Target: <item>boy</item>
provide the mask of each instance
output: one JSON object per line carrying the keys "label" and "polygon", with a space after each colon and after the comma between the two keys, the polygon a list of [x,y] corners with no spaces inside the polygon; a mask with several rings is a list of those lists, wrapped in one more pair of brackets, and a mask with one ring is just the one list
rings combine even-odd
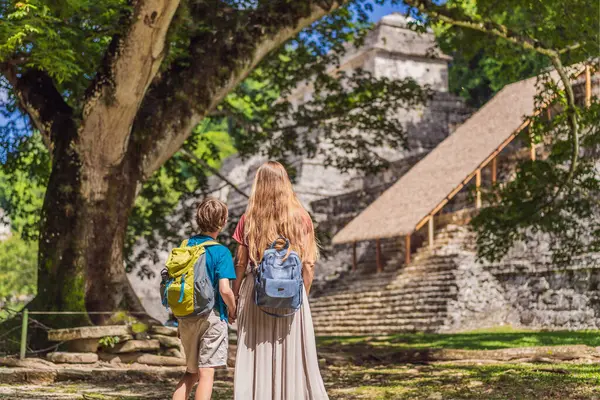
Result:
{"label": "boy", "polygon": [[[212,392],[215,368],[226,366],[228,353],[228,316],[232,323],[236,315],[236,305],[234,295],[231,289],[229,280],[236,278],[232,257],[228,249],[223,245],[206,246],[206,269],[215,289],[215,308],[207,315],[179,318],[179,333],[185,352],[187,367],[186,372],[178,384],[173,395],[173,400],[187,400],[192,387],[198,381],[198,385],[195,395],[195,400],[210,400]],[[196,220],[200,234],[192,237],[188,241],[188,246],[195,246],[209,240],[215,240],[227,222],[228,212],[227,206],[223,202],[211,197],[204,199],[196,208]]]}

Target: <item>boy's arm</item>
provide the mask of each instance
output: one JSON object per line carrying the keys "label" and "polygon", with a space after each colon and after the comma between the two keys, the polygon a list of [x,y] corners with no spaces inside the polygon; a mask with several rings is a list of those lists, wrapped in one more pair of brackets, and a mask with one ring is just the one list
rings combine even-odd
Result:
{"label": "boy's arm", "polygon": [[231,288],[229,279],[219,279],[219,290],[220,294],[228,309],[229,314],[232,320],[229,322],[234,322],[236,315],[236,304],[235,297]]}

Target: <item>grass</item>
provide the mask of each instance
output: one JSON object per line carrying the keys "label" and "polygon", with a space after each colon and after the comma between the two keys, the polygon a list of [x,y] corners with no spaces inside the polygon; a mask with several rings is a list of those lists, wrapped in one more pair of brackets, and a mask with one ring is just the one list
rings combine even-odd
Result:
{"label": "grass", "polygon": [[[318,339],[321,356],[327,353],[348,356],[357,361],[350,365],[326,365],[321,370],[331,400],[357,400],[362,399],[387,400],[600,400],[600,363],[492,363],[486,359],[476,362],[423,362],[418,364],[402,363],[396,355],[407,349],[461,349],[474,350],[510,348],[532,346],[577,345],[600,346],[600,331],[558,332],[536,332],[503,328],[454,334],[403,334],[380,337],[331,337]],[[174,387],[174,382],[146,382],[133,384],[124,381],[103,384],[56,382],[51,387],[45,386],[27,387],[27,385],[0,387],[0,399],[12,399],[17,398],[42,400],[69,399],[100,399],[123,400],[155,400],[168,398]],[[232,382],[217,382],[213,400],[232,399]],[[387,353],[390,357],[370,357],[375,353]],[[17,392],[23,397],[14,397]]]}
{"label": "grass", "polygon": [[482,350],[543,346],[576,345],[600,346],[600,331],[554,332],[537,332],[504,327],[492,329],[452,334],[401,334],[378,337],[322,337],[317,340],[321,350],[339,354],[354,355],[355,364],[350,366],[329,366],[323,373],[331,399],[419,400],[474,399],[497,400],[585,400],[600,399],[600,365],[568,363],[555,364],[505,363],[493,363],[483,360],[478,363],[440,363],[432,362],[419,365],[401,363],[396,355],[408,349],[449,349]]}
{"label": "grass", "polygon": [[556,364],[551,366],[534,364],[464,365],[444,364],[446,365],[408,366],[401,365],[372,368],[329,368],[327,373],[332,374],[327,380],[330,384],[328,390],[332,399],[336,399],[413,400],[478,399],[499,400],[517,399],[521,400],[546,399],[550,400],[569,399],[600,399],[600,365]]}
{"label": "grass", "polygon": [[366,345],[376,348],[385,348],[390,350],[413,349],[448,349],[487,350],[524,347],[570,345],[582,344],[594,347],[600,346],[600,331],[551,331],[545,332],[521,330],[516,330],[506,327],[451,334],[426,334],[422,333],[406,334],[397,334],[388,336],[374,337],[363,336],[359,337],[318,337],[318,345],[323,346],[357,346]]}

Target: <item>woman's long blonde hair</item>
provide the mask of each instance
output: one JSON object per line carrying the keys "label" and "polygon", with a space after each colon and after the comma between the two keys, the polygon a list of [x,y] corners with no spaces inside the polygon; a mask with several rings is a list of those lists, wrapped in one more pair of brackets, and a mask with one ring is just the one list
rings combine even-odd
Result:
{"label": "woman's long blonde hair", "polygon": [[261,260],[264,252],[278,237],[282,236],[290,239],[291,249],[296,251],[304,262],[315,262],[318,256],[318,248],[309,215],[297,198],[287,173],[282,164],[272,161],[263,164],[258,170],[255,177],[245,216],[245,227],[244,231],[245,241],[248,245],[249,256],[255,265]]}

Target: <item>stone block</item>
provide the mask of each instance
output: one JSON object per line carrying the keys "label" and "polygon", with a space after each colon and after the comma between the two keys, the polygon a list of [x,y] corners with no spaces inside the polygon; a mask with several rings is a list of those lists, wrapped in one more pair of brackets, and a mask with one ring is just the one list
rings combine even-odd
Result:
{"label": "stone block", "polygon": [[56,365],[51,362],[41,358],[25,358],[24,360],[14,357],[0,357],[0,367],[16,368],[20,368],[24,369],[26,368],[38,370],[52,370],[56,369]]}
{"label": "stone block", "polygon": [[114,325],[112,326],[93,326],[73,328],[61,329],[52,330],[48,331],[48,340],[56,342],[63,341],[68,341],[80,339],[99,339],[106,336],[123,336],[131,334],[128,326],[122,325]]}
{"label": "stone block", "polygon": [[176,327],[163,326],[159,325],[156,325],[151,327],[151,332],[158,335],[171,336],[177,336],[177,331],[178,331]]}
{"label": "stone block", "polygon": [[150,340],[131,340],[117,344],[111,348],[106,348],[105,351],[112,353],[127,353],[160,350],[160,342],[157,340]]}
{"label": "stone block", "polygon": [[180,358],[185,358],[185,355],[177,348],[168,348],[164,353],[165,356]]}
{"label": "stone block", "polygon": [[137,363],[158,366],[186,366],[186,360],[181,358],[165,356],[161,356],[150,354],[144,354],[137,359]]}
{"label": "stone block", "polygon": [[98,339],[78,339],[67,342],[68,352],[83,353],[96,353],[98,349],[99,344]]}
{"label": "stone block", "polygon": [[159,341],[161,346],[169,348],[178,348],[181,344],[181,342],[179,338],[170,336],[158,335],[152,335],[151,338]]}
{"label": "stone block", "polygon": [[145,354],[140,352],[115,354],[106,352],[99,352],[98,355],[100,360],[103,361],[108,362],[112,364],[128,364],[136,362],[138,358]]}
{"label": "stone block", "polygon": [[56,363],[82,364],[92,364],[97,362],[99,358],[96,353],[82,353],[60,352],[55,352],[47,354],[46,358],[50,361]]}
{"label": "stone block", "polygon": [[182,358],[170,356],[160,356],[151,354],[141,353],[114,354],[104,353],[100,353],[99,355],[101,360],[116,364],[122,363],[127,364],[136,363],[157,366],[185,366],[186,362],[185,358]]}

